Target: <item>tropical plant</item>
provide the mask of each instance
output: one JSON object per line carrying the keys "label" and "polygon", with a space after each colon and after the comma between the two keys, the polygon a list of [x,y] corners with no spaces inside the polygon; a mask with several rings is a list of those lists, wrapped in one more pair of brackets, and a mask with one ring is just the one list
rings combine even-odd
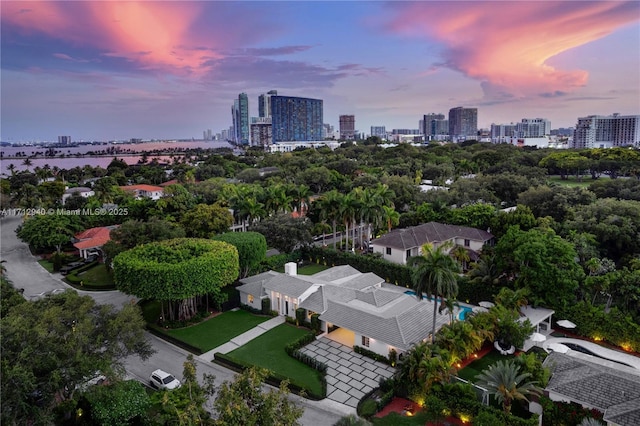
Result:
{"label": "tropical plant", "polygon": [[414,290],[418,299],[422,301],[424,293],[432,296],[434,304],[432,333],[432,341],[435,341],[436,325],[436,317],[438,309],[439,298],[455,298],[458,292],[457,277],[459,270],[459,266],[453,258],[440,247],[435,248],[429,244],[426,244],[422,247],[423,255],[409,258],[407,262],[410,267],[414,268],[412,272],[412,281]]}
{"label": "tropical plant", "polygon": [[495,396],[496,400],[502,404],[505,413],[510,413],[513,400],[528,401],[528,396],[533,395],[542,395],[542,390],[536,386],[537,382],[529,381],[530,373],[521,373],[517,364],[513,361],[498,361],[480,374],[477,378],[478,385],[487,389],[490,394]]}

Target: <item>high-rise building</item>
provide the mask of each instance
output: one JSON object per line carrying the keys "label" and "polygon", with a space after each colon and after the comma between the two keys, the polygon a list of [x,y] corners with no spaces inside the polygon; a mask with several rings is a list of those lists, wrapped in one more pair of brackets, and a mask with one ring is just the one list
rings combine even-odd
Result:
{"label": "high-rise building", "polygon": [[71,140],[71,136],[58,136],[58,144],[63,145],[69,145],[72,143]]}
{"label": "high-rise building", "polygon": [[454,142],[457,141],[472,140],[477,138],[478,127],[477,126],[477,115],[478,111],[477,108],[471,108],[457,107],[449,110],[449,135]]}
{"label": "high-rise building", "polygon": [[537,138],[544,137],[550,135],[551,129],[551,125],[549,120],[541,118],[529,119],[523,118],[520,122],[516,124],[515,129],[515,136],[519,138]]}
{"label": "high-rise building", "polygon": [[341,140],[351,140],[355,139],[355,115],[339,115],[340,137]]}
{"label": "high-rise building", "polygon": [[[423,116],[423,119],[419,121],[421,125],[420,128],[422,132],[426,139],[437,134],[443,134],[436,131],[436,127],[441,128],[441,122],[446,119],[445,118],[444,114],[439,114],[431,113]],[[437,125],[438,121],[440,124],[439,126]],[[446,131],[448,134],[448,127]]]}
{"label": "high-rise building", "polygon": [[371,136],[376,136],[382,139],[386,139],[387,136],[386,131],[386,127],[384,126],[371,126]]}
{"label": "high-rise building", "polygon": [[249,117],[249,111],[248,96],[244,93],[240,93],[237,99],[234,100],[234,104],[232,108],[233,132],[233,141],[238,144],[247,145],[250,143]]}
{"label": "high-rise building", "polygon": [[272,95],[271,100],[272,130],[273,142],[306,141],[312,141],[323,140],[323,100],[297,97]]}
{"label": "high-rise building", "polygon": [[572,148],[605,148],[621,146],[627,146],[640,147],[640,115],[632,115],[622,116],[618,114],[614,114],[610,116],[599,116],[595,115],[579,118],[573,134]]}
{"label": "high-rise building", "polygon": [[272,95],[277,95],[277,90],[272,90],[264,94],[259,95],[258,100],[259,113],[259,117],[271,117],[271,103],[270,99]]}
{"label": "high-rise building", "polygon": [[272,142],[272,121],[271,117],[252,117],[250,129],[251,129],[251,146],[257,146],[267,148]]}
{"label": "high-rise building", "polygon": [[491,124],[490,135],[491,141],[494,143],[510,143],[512,138],[514,137],[515,129],[516,125],[512,123],[510,124]]}

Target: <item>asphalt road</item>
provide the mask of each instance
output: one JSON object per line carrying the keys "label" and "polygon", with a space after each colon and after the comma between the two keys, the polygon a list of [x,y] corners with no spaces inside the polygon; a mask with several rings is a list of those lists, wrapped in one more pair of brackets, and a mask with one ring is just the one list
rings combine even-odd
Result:
{"label": "asphalt road", "polygon": [[[28,246],[17,238],[15,231],[22,221],[21,217],[2,217],[0,221],[0,259],[5,260],[6,274],[16,289],[24,289],[24,296],[28,299],[44,292],[72,287],[62,281],[60,274],[50,274],[37,263],[37,259],[30,253]],[[156,352],[146,362],[137,357],[131,357],[125,360],[125,366],[128,374],[146,384],[153,370],[160,368],[173,374],[181,380],[183,364],[186,359],[188,352],[148,333],[146,334]],[[310,401],[291,394],[291,398],[306,409],[300,422],[306,426],[329,426],[334,424],[343,416],[354,412],[350,408],[326,399],[322,401]],[[96,292],[78,291],[78,293],[91,296],[100,304],[111,304],[119,308],[126,303],[136,302],[134,298],[117,291]],[[213,374],[216,378],[215,382],[217,386],[225,380],[232,380],[235,373],[216,364],[196,358],[198,375],[200,379],[204,373]]]}

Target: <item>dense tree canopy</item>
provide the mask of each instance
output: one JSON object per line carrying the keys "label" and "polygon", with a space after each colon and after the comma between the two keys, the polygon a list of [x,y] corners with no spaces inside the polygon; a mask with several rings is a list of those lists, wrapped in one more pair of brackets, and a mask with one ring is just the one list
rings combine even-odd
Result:
{"label": "dense tree canopy", "polygon": [[17,230],[18,237],[32,246],[37,250],[56,249],[59,253],[64,245],[71,243],[71,239],[75,233],[83,229],[78,216],[73,215],[53,214],[40,214],[28,218]]}
{"label": "dense tree canopy", "polygon": [[75,291],[69,290],[63,293],[32,302],[21,303],[11,308],[1,320],[3,357],[1,361],[2,375],[2,424],[21,425],[36,421],[44,425],[51,419],[53,408],[61,401],[73,398],[75,389],[98,372],[114,377],[122,373],[123,361],[128,356],[137,355],[146,360],[153,352],[144,335],[144,323],[139,306],[127,303],[119,312],[111,305],[97,305],[91,297],[78,295]]}
{"label": "dense tree canopy", "polygon": [[[238,275],[239,264],[237,248],[225,242],[208,240],[183,238],[168,240],[141,245],[117,255],[113,262],[114,278],[117,288],[127,294],[131,294],[140,298],[173,302],[180,301],[177,315],[180,320],[192,317],[197,310],[195,297],[208,295],[221,302],[221,288],[233,282]],[[174,309],[170,309],[169,316],[173,314]]]}
{"label": "dense tree canopy", "polygon": [[240,271],[240,278],[244,278],[257,268],[266,257],[267,245],[265,237],[261,234],[257,232],[246,231],[248,232],[230,232],[214,236],[213,239],[217,241],[223,241],[235,246],[238,251]]}

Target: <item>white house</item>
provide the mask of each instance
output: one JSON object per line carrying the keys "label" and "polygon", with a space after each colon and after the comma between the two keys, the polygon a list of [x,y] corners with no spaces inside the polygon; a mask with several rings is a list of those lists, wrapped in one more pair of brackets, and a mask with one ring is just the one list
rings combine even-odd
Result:
{"label": "white house", "polygon": [[470,260],[477,260],[478,256],[484,245],[492,242],[494,237],[488,232],[475,228],[430,222],[420,225],[402,229],[396,229],[371,242],[374,253],[380,253],[383,258],[394,263],[405,264],[409,257],[422,255],[422,245],[429,243],[435,248],[444,245],[452,250],[455,246],[464,247],[468,252]]}
{"label": "white house", "polygon": [[164,191],[163,187],[144,184],[136,184],[138,185],[119,186],[123,191],[128,192],[133,194],[134,198],[139,199],[145,198],[150,198],[153,200],[158,200],[164,195]]}
{"label": "white house", "polygon": [[73,188],[66,188],[62,196],[62,200],[61,201],[64,206],[67,199],[72,196],[76,194],[84,198],[87,198],[96,194],[91,188],[83,187],[75,187]]}
{"label": "white house", "polygon": [[[321,330],[330,334],[340,334],[340,341],[350,346],[361,346],[386,357],[393,348],[398,354],[407,351],[412,345],[428,338],[432,330],[433,303],[427,300],[419,301],[405,289],[385,283],[383,279],[372,273],[361,273],[349,265],[337,266],[310,276],[297,275],[296,263],[288,263],[285,268],[285,273],[270,271],[240,280],[243,284],[239,288],[241,302],[260,310],[263,299],[269,298],[271,309],[282,315],[295,317],[296,308],[303,308],[308,319],[317,312],[321,325]],[[437,315],[436,330],[449,321],[449,314],[446,310]]]}

